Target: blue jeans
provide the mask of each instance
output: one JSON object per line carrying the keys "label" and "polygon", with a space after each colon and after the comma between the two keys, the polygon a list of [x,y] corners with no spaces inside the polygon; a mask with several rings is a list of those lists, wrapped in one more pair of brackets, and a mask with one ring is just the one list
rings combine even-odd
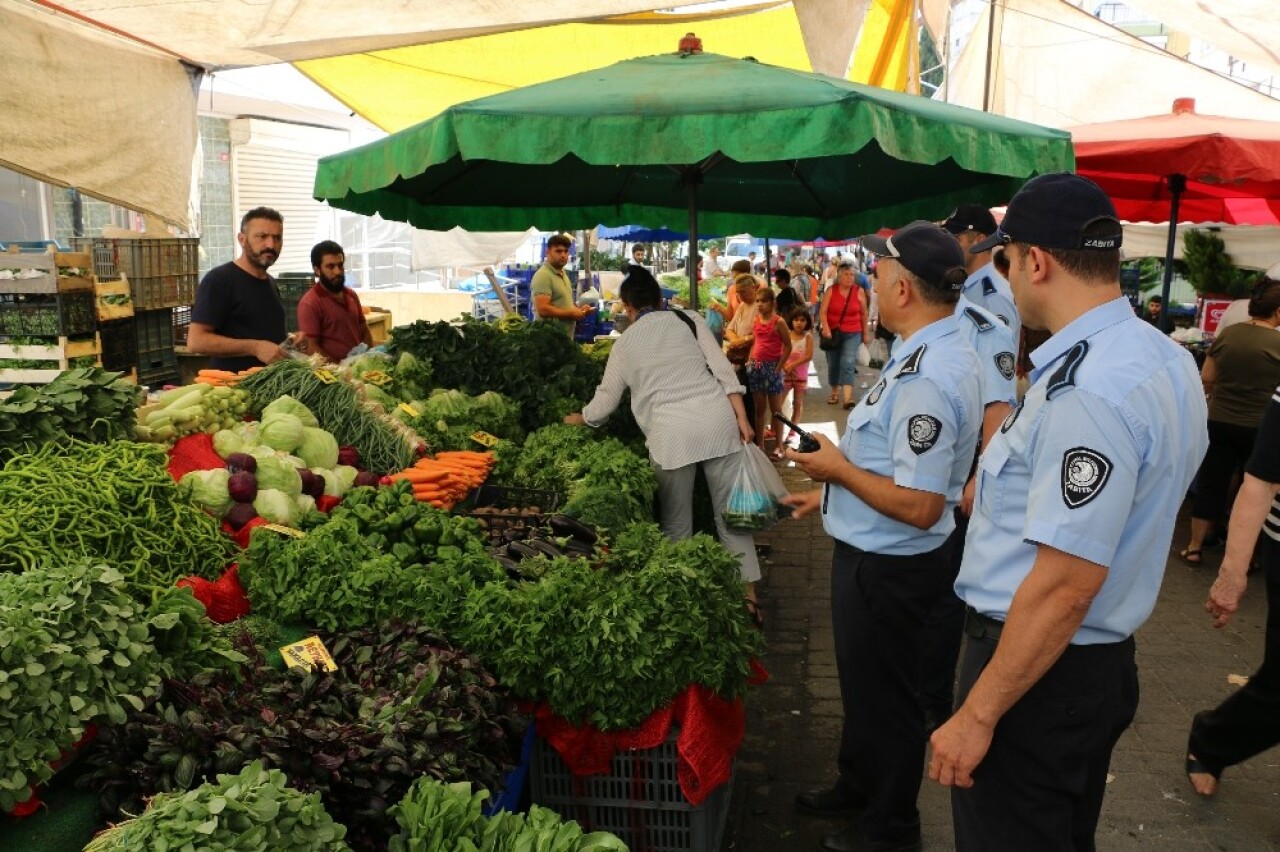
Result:
{"label": "blue jeans", "polygon": [[844,385],[854,386],[856,378],[856,362],[857,354],[862,338],[861,332],[838,332],[833,332],[833,337],[837,337],[840,341],[840,349],[826,351],[828,384],[833,391],[837,386]]}

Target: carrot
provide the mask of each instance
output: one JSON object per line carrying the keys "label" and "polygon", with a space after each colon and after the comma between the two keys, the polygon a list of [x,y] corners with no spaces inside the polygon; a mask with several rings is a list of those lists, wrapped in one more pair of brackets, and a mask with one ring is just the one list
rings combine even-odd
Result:
{"label": "carrot", "polygon": [[411,468],[391,475],[390,478],[394,481],[406,480],[416,484],[421,483],[434,483],[446,477],[443,472]]}

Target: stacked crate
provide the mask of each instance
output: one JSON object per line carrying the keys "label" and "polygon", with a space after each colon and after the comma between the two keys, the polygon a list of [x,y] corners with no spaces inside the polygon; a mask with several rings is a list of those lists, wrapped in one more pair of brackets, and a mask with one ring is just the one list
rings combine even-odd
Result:
{"label": "stacked crate", "polygon": [[0,319],[0,362],[11,361],[40,362],[37,366],[0,366],[0,383],[46,383],[71,366],[72,359],[91,359],[94,364],[100,363],[101,346],[96,334],[95,298],[88,255],[75,253],[0,253]]}
{"label": "stacked crate", "polygon": [[298,305],[302,298],[313,286],[315,280],[312,272],[285,272],[274,276],[285,314],[286,332],[293,333],[298,331]]}
{"label": "stacked crate", "polygon": [[[155,387],[179,381],[180,374],[175,347],[179,338],[184,343],[198,279],[199,259],[199,242],[197,238],[95,238],[75,239],[76,248],[92,253],[94,270],[100,281],[127,279],[134,308],[134,353],[139,384]],[[113,346],[113,356],[126,350],[124,346]],[[122,332],[114,330],[113,338]]]}

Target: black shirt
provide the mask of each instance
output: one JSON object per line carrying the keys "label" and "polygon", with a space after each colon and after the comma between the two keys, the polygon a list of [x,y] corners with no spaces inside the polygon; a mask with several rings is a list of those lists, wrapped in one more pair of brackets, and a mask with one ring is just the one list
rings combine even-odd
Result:
{"label": "black shirt", "polygon": [[[1280,483],[1280,388],[1277,388],[1261,423],[1255,440],[1251,457],[1245,468],[1247,473],[1268,483]],[[1280,495],[1273,500],[1269,514],[1264,523],[1263,532],[1276,541],[1280,541]]]}
{"label": "black shirt", "polygon": [[[198,286],[191,321],[210,326],[216,334],[236,339],[267,340],[281,344],[286,338],[285,311],[274,280],[269,276],[264,280],[245,272],[232,261],[209,270]],[[211,368],[238,371],[263,364],[257,358],[250,356],[227,356],[210,358]]]}

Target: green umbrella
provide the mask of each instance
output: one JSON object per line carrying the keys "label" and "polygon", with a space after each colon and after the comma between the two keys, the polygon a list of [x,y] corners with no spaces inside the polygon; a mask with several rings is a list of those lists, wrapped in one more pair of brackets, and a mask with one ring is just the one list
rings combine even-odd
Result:
{"label": "green umbrella", "polygon": [[1000,203],[1036,174],[1072,168],[1072,141],[1067,133],[914,96],[742,59],[695,52],[645,57],[456,105],[435,117],[368,145],[320,160],[314,197],[343,209],[433,229],[518,230],[532,226],[578,230],[607,220],[671,226],[688,216],[690,279],[694,280],[699,226],[707,233],[785,233],[797,236],[864,233],[916,219],[945,217],[959,202]]}

